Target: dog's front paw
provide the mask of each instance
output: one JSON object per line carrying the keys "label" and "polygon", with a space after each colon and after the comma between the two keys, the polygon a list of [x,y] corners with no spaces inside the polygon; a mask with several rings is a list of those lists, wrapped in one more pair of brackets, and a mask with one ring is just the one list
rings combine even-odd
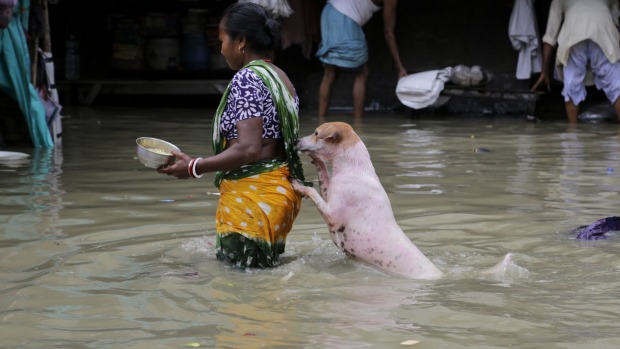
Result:
{"label": "dog's front paw", "polygon": [[311,159],[311,164],[314,164],[318,162],[324,162],[324,161],[319,155],[315,154],[308,154],[308,155]]}
{"label": "dog's front paw", "polygon": [[307,188],[308,187],[304,186],[302,182],[296,179],[292,179],[291,181],[291,185],[293,189],[296,192],[300,194],[305,195]]}

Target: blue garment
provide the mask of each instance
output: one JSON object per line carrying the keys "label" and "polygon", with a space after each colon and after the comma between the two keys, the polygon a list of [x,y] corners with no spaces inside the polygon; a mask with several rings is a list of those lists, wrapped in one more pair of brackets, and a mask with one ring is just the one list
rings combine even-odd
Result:
{"label": "blue garment", "polygon": [[54,145],[46,119],[44,107],[35,88],[30,81],[30,55],[23,27],[28,25],[30,0],[20,0],[13,10],[13,18],[6,29],[0,30],[0,90],[6,93],[17,102],[29,128],[31,139],[35,147],[52,148]]}
{"label": "blue garment", "polygon": [[586,95],[586,90],[584,82],[589,67],[593,73],[595,85],[599,90],[603,90],[611,103],[614,104],[620,96],[620,61],[611,63],[607,58],[601,48],[593,40],[585,40],[569,48],[570,52],[567,63],[564,67],[563,71],[564,79],[564,87],[562,93],[566,101],[572,100],[577,105],[585,99]]}
{"label": "blue garment", "polygon": [[323,63],[344,68],[356,68],[360,67],[366,63],[368,59],[368,51],[367,42],[363,30],[355,21],[336,10],[331,4],[327,3],[322,11],[321,18],[321,42],[316,55]]}
{"label": "blue garment", "polygon": [[588,226],[584,226],[574,229],[573,232],[577,233],[577,239],[595,240],[602,239],[606,239],[607,237],[605,234],[610,231],[620,231],[620,217],[611,216],[609,217],[603,218],[596,221]]}

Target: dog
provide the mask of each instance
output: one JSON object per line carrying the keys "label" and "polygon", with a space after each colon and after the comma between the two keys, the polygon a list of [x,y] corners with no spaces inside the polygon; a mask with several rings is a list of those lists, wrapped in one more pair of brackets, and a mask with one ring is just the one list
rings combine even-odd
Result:
{"label": "dog", "polygon": [[[367,149],[362,141],[349,124],[341,122],[332,122],[320,125],[313,134],[299,139],[296,144],[298,150],[309,155],[317,169],[320,193],[296,180],[292,182],[293,189],[297,192],[313,201],[327,224],[333,241],[346,255],[374,266],[388,273],[414,279],[438,279],[444,275],[414,244],[405,234],[399,226],[394,216],[389,198],[376,174]],[[330,175],[326,162],[332,166]]]}

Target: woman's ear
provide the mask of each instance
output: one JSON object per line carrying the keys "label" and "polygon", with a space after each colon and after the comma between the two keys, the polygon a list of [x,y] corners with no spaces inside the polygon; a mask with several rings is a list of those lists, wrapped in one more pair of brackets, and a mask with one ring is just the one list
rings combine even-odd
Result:
{"label": "woman's ear", "polygon": [[243,37],[238,39],[238,48],[240,53],[245,53],[247,40],[245,39],[247,38]]}

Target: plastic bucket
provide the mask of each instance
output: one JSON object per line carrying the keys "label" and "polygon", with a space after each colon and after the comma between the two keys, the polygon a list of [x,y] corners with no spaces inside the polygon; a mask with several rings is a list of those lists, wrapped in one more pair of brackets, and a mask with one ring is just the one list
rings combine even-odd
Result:
{"label": "plastic bucket", "polygon": [[184,68],[188,70],[205,70],[209,69],[209,64],[210,50],[207,44],[207,39],[203,36],[185,36],[183,40],[182,53],[182,63]]}
{"label": "plastic bucket", "polygon": [[205,31],[206,17],[207,10],[194,9],[190,9],[186,15],[182,19],[182,30],[184,35],[188,36],[192,36],[203,35]]}

